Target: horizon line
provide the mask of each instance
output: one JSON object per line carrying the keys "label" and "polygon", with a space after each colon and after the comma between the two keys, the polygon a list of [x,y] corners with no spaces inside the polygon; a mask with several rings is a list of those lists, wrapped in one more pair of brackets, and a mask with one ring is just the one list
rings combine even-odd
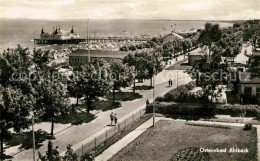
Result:
{"label": "horizon line", "polygon": [[236,19],[227,20],[215,19],[199,19],[193,20],[195,19],[166,19],[168,18],[164,19],[131,19],[125,18],[127,19],[121,18],[109,19],[45,19],[41,18],[37,19],[31,18],[0,18],[2,20],[30,20],[34,21],[37,20],[54,21],[71,21],[71,20],[75,21],[76,20],[76,21],[83,20],[87,20],[85,21],[90,20],[132,20],[149,21],[227,21],[225,22],[232,21],[241,21],[256,20],[260,20],[260,19],[242,19],[238,20]]}

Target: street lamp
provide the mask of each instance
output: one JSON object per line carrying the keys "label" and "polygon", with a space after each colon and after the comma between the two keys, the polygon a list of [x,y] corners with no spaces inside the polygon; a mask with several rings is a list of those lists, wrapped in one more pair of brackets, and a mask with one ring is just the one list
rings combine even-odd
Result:
{"label": "street lamp", "polygon": [[35,138],[34,125],[34,113],[32,116],[32,127],[33,141],[33,161],[37,160],[35,158]]}
{"label": "street lamp", "polygon": [[153,68],[153,127],[155,127],[155,68]]}
{"label": "street lamp", "polygon": [[90,50],[89,47],[90,49],[89,42],[89,33],[88,35],[89,29],[88,30],[89,26],[89,18],[87,21],[87,36],[88,50],[88,63],[90,63]]}

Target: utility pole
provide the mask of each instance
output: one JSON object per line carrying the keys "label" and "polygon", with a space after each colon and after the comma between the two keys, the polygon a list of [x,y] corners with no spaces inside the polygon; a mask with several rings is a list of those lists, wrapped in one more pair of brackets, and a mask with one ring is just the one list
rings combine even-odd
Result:
{"label": "utility pole", "polygon": [[153,127],[155,127],[155,67],[153,70]]}
{"label": "utility pole", "polygon": [[178,92],[178,69],[177,71],[177,77],[176,82],[177,88],[176,86]]}
{"label": "utility pole", "polygon": [[35,138],[34,125],[34,113],[32,116],[32,127],[33,141],[33,161],[35,161]]}
{"label": "utility pole", "polygon": [[88,27],[89,29],[89,18],[87,21],[87,37],[88,51],[88,63],[90,63],[90,52],[89,39],[89,32],[88,34],[89,30]]}

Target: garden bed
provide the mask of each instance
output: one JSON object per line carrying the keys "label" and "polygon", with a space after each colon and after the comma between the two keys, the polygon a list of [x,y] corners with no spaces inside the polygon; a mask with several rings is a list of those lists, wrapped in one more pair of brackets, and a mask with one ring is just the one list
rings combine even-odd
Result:
{"label": "garden bed", "polygon": [[[222,161],[223,160],[255,161],[257,160],[257,139],[256,130],[254,127],[252,130],[244,131],[242,127],[233,127],[233,126],[229,129],[212,127],[194,126],[186,125],[185,122],[173,121],[160,121],[156,123],[156,128],[150,128],[143,133],[139,137],[129,144],[110,159],[111,161],[122,160],[170,160],[175,158],[181,155],[185,158],[191,158],[191,160],[200,160],[194,157],[208,156],[210,160]],[[198,148],[208,148],[213,149],[218,148],[220,149],[227,148],[227,152],[219,153],[202,153],[198,152]],[[235,147],[242,149],[247,148],[249,153],[229,153],[230,148]]]}

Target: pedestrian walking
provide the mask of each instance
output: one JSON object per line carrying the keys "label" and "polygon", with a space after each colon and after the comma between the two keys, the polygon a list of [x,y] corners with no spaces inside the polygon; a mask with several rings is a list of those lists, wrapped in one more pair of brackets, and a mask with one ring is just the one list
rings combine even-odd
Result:
{"label": "pedestrian walking", "polygon": [[114,117],[115,126],[117,123],[117,116],[115,112]]}
{"label": "pedestrian walking", "polygon": [[59,156],[59,147],[57,145],[56,147],[53,151],[53,155],[55,156]]}
{"label": "pedestrian walking", "polygon": [[147,98],[146,105],[149,105],[149,100]]}
{"label": "pedestrian walking", "polygon": [[172,85],[172,81],[173,80],[169,79],[169,84],[170,88]]}
{"label": "pedestrian walking", "polygon": [[113,123],[114,117],[113,115],[113,111],[110,115],[111,125],[112,127]]}

